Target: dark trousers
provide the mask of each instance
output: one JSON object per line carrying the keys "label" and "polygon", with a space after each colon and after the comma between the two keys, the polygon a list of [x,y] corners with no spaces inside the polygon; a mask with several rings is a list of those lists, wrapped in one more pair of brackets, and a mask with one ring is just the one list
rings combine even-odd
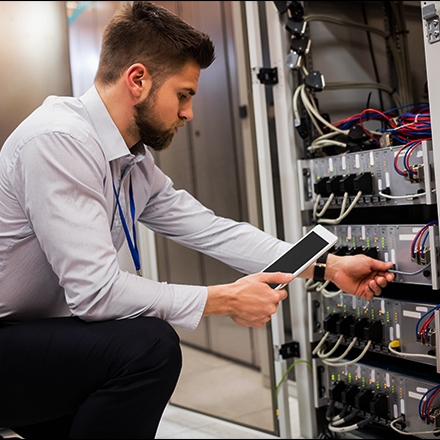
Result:
{"label": "dark trousers", "polygon": [[176,386],[182,366],[182,361],[179,337],[172,327],[164,321],[156,318],[141,318],[88,323],[73,317],[44,319],[25,322],[0,329],[0,427],[9,428],[25,438],[118,439],[153,439],[164,410]]}

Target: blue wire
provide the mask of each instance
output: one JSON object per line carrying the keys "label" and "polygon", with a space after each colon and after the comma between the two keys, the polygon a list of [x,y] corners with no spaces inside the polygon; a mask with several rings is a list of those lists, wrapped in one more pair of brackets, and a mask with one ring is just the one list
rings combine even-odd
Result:
{"label": "blue wire", "polygon": [[420,323],[422,322],[425,317],[429,314],[431,314],[440,308],[440,305],[438,305],[434,307],[421,316],[417,322],[415,329],[416,331],[416,340],[418,340],[418,331]]}

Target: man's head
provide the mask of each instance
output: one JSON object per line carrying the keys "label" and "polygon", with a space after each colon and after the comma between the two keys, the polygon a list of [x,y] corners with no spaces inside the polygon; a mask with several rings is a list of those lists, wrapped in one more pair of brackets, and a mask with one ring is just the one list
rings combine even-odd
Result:
{"label": "man's head", "polygon": [[145,144],[158,151],[168,147],[180,127],[193,118],[192,105],[192,97],[196,92],[201,69],[209,67],[215,59],[214,45],[208,35],[195,29],[176,15],[164,8],[147,1],[134,1],[132,5],[127,5],[117,12],[104,29],[100,59],[95,84],[113,119],[130,148],[140,140]]}
{"label": "man's head", "polygon": [[106,86],[115,83],[130,66],[139,63],[143,64],[146,68],[153,81],[153,88],[159,88],[166,78],[179,72],[189,62],[193,62],[203,69],[209,67],[215,59],[214,45],[208,35],[195,29],[175,14],[160,6],[148,1],[134,1],[116,13],[107,25],[104,31],[99,64],[95,80],[102,85]]}

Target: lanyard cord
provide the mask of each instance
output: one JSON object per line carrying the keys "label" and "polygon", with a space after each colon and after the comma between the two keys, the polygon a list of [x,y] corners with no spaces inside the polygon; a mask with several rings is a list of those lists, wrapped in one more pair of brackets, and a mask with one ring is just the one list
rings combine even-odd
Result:
{"label": "lanyard cord", "polygon": [[131,175],[130,178],[130,184],[129,191],[130,203],[130,207],[132,222],[133,240],[131,239],[127,224],[120,202],[118,193],[115,186],[113,181],[113,187],[118,207],[121,220],[124,230],[129,248],[135,265],[137,275],[141,276],[140,263],[139,253],[137,245],[136,229],[135,222],[135,206],[132,186]]}

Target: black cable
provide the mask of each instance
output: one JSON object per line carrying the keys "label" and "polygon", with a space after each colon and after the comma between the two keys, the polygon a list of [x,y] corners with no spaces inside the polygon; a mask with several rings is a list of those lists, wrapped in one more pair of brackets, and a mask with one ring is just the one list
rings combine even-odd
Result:
{"label": "black cable", "polygon": [[326,419],[330,421],[331,420],[334,409],[335,402],[333,401],[335,400],[330,400],[328,406],[327,405]]}

